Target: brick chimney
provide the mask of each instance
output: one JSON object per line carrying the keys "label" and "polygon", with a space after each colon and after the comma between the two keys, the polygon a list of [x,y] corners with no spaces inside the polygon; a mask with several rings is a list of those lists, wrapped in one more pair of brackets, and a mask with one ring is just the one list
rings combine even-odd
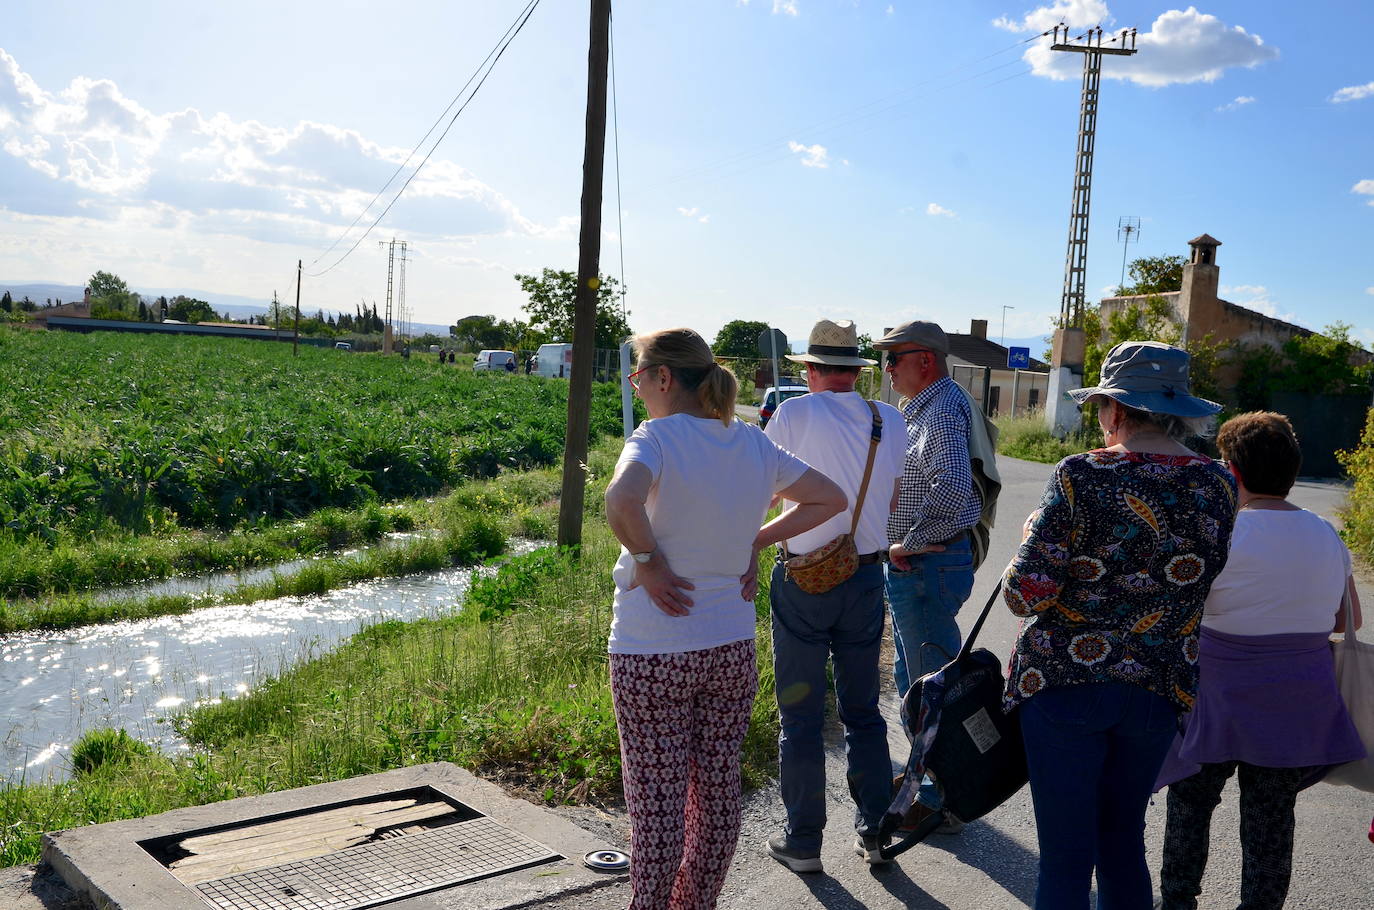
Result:
{"label": "brick chimney", "polygon": [[985,340],[987,339],[988,320],[984,319],[971,319],[970,335],[977,338]]}
{"label": "brick chimney", "polygon": [[1190,241],[1190,259],[1182,269],[1182,288],[1177,304],[1177,310],[1182,326],[1182,342],[1204,337],[1216,328],[1221,316],[1221,306],[1218,295],[1219,285],[1219,267],[1216,263],[1216,254],[1221,242],[1205,233]]}

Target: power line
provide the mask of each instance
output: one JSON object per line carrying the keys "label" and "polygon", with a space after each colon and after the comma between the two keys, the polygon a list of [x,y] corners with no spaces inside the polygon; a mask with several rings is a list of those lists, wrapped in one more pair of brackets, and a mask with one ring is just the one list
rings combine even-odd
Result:
{"label": "power line", "polygon": [[468,97],[453,115],[448,124],[417,166],[384,209],[345,253],[329,266],[318,272],[311,273],[310,277],[321,277],[343,262],[352,253],[389,212],[446,137],[459,117],[476,96],[507,49],[526,24],[542,0],[531,0],[513,31],[509,31],[493,57],[489,55],[490,63]]}
{"label": "power line", "polygon": [[403,170],[467,90],[482,69],[497,51],[500,45],[516,26],[520,19],[539,0],[531,0],[516,18],[462,87],[403,161],[352,222],[329,247],[312,261],[313,266],[335,249],[359,222]]}

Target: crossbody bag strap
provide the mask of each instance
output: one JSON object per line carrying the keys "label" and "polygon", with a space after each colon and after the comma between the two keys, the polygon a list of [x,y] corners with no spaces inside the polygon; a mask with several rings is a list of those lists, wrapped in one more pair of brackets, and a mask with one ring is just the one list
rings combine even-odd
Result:
{"label": "crossbody bag strap", "polygon": [[850,533],[851,537],[855,535],[866,496],[877,449],[881,439],[882,431],[882,419],[874,401],[868,399],[866,402],[872,414],[872,424],[870,434],[870,444],[864,474],[853,514]]}

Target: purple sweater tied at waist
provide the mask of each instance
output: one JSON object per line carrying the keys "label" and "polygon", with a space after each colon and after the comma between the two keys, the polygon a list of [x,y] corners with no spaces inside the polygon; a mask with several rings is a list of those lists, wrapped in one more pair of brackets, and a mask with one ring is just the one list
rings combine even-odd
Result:
{"label": "purple sweater tied at waist", "polygon": [[1247,636],[1224,633],[1202,626],[1199,653],[1199,691],[1195,707],[1181,719],[1183,727],[1157,779],[1156,790],[1196,772],[1201,765],[1235,760],[1262,767],[1281,768],[1328,766],[1362,758],[1366,753],[1337,688],[1328,633],[1299,633]]}

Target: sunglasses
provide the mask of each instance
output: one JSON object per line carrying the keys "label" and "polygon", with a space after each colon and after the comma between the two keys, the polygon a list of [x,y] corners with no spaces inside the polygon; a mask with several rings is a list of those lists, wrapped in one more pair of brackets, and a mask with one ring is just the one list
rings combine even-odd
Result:
{"label": "sunglasses", "polygon": [[901,358],[907,355],[917,353],[934,353],[934,351],[924,348],[916,348],[898,352],[889,352],[886,367],[895,367]]}

